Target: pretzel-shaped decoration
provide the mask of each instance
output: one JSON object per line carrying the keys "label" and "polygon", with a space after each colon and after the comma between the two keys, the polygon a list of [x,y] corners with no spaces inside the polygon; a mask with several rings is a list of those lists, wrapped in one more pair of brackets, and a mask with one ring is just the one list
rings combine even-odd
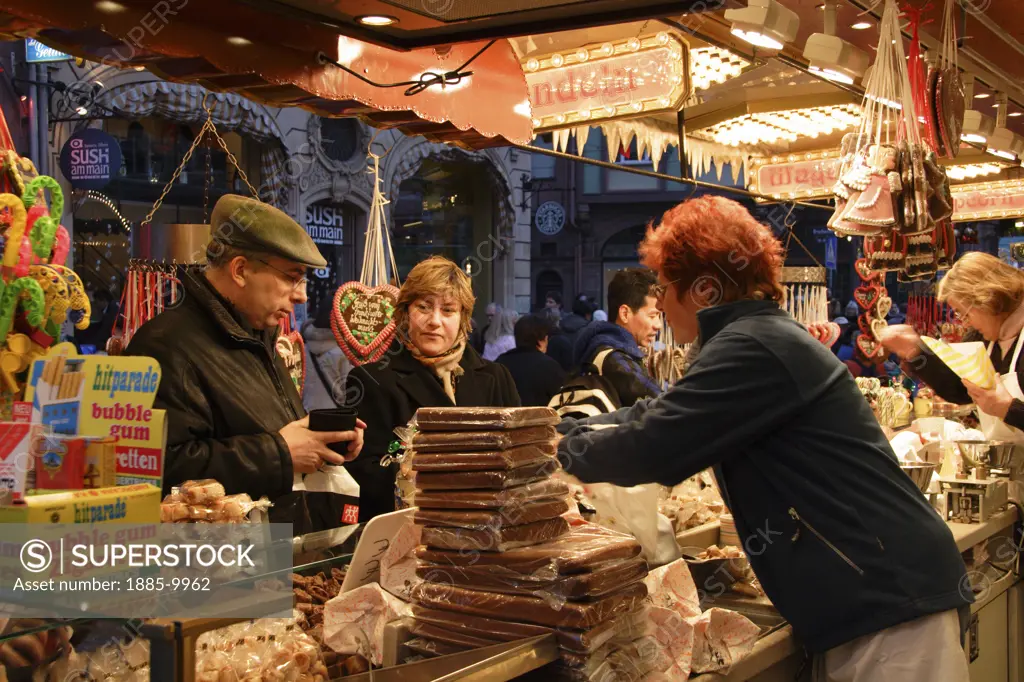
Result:
{"label": "pretzel-shaped decoration", "polygon": [[[29,226],[33,252],[37,257],[49,259],[59,225],[59,219],[63,215],[64,201],[62,190],[58,182],[49,176],[39,176],[27,183],[22,199],[26,207],[31,208],[42,195],[42,190],[46,189],[50,190],[50,209],[49,214],[40,216]],[[45,200],[40,205],[45,209]]]}
{"label": "pretzel-shaped decoration", "polygon": [[30,159],[18,156],[14,150],[5,150],[3,157],[3,166],[4,170],[8,175],[17,192],[18,196],[22,196],[25,191],[25,178],[27,174],[29,180],[33,179],[38,176],[38,172],[34,164]]}
{"label": "pretzel-shaped decoration", "polygon": [[53,268],[43,265],[37,265],[30,268],[30,276],[38,282],[44,293],[45,299],[45,333],[53,338],[59,335],[60,327],[67,317],[67,313],[71,306],[70,289],[68,284],[61,274]]}
{"label": "pretzel-shaped decoration", "polygon": [[91,305],[82,280],[74,270],[63,265],[52,264],[48,266],[61,274],[68,284],[71,310],[70,318],[76,328],[81,330],[88,329],[91,312]]}
{"label": "pretzel-shaped decoration", "polygon": [[45,296],[38,282],[30,277],[21,277],[6,285],[0,298],[0,346],[4,343],[13,323],[14,318],[19,302],[26,311],[28,323],[33,327],[38,328],[44,320]]}
{"label": "pretzel-shaped decoration", "polygon": [[3,258],[3,266],[6,272],[13,271],[18,264],[20,248],[25,231],[27,213],[22,200],[13,194],[3,193],[0,197],[0,208],[9,208],[10,216],[10,223],[6,233],[6,240]]}
{"label": "pretzel-shaped decoration", "polygon": [[66,262],[70,249],[70,237],[68,231],[63,225],[59,225],[57,231],[55,239],[53,252],[50,259],[50,263],[63,266]]}

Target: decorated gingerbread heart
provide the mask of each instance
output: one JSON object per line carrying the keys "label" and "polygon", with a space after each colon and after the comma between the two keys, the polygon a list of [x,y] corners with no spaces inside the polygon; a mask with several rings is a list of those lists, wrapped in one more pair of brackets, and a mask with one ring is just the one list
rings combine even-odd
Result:
{"label": "decorated gingerbread heart", "polygon": [[865,282],[870,282],[878,279],[880,273],[872,269],[867,258],[860,258],[855,261],[854,267],[861,280]]}
{"label": "decorated gingerbread heart", "polygon": [[871,336],[877,341],[881,341],[881,334],[888,325],[885,319],[874,318],[871,323]]}
{"label": "decorated gingerbread heart", "polygon": [[859,286],[854,291],[854,299],[859,306],[865,310],[871,310],[877,302],[880,296],[880,292],[878,288],[873,286]]}
{"label": "decorated gingerbread heart", "polygon": [[871,319],[872,319],[868,313],[863,313],[858,318],[858,327],[863,334],[871,335]]}
{"label": "decorated gingerbread heart", "polygon": [[838,341],[842,331],[839,325],[834,322],[827,323],[828,333],[826,341],[824,342],[826,346],[831,347]]}
{"label": "decorated gingerbread heart", "polygon": [[892,300],[890,297],[883,295],[878,300],[875,311],[877,317],[885,319],[892,308]]}
{"label": "decorated gingerbread heart", "polygon": [[856,342],[858,349],[864,357],[869,359],[878,355],[879,351],[882,347],[870,334],[863,334],[858,336]]}
{"label": "decorated gingerbread heart", "polygon": [[371,288],[359,282],[348,282],[341,286],[335,294],[332,312],[332,329],[343,352],[356,365],[374,362],[380,358],[390,345],[396,331],[393,318],[399,292],[395,286],[383,285]]}
{"label": "decorated gingerbread heart", "polygon": [[276,343],[277,352],[284,362],[291,378],[300,396],[302,395],[305,384],[306,369],[305,364],[305,347],[304,340],[300,332],[295,331],[280,334]]}

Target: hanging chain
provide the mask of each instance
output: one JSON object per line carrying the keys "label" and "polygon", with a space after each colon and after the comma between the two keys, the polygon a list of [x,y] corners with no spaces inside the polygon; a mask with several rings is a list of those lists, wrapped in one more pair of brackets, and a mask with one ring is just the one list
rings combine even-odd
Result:
{"label": "hanging chain", "polygon": [[[228,161],[232,164],[247,187],[255,198],[259,199],[259,194],[255,187],[250,183],[245,173],[223,139],[219,134],[213,121],[213,106],[206,106],[206,101],[211,93],[207,93],[204,97],[203,106],[207,112],[207,119],[177,168],[170,179],[165,185],[159,197],[144,220],[142,224],[151,224],[153,218],[183,171],[186,167],[193,154],[208,132],[212,136],[226,154]],[[209,169],[209,156],[207,156],[207,163]],[[204,203],[204,216],[206,211],[206,207]],[[209,201],[207,196],[205,201]]]}
{"label": "hanging chain", "polygon": [[211,158],[212,152],[212,144],[209,136],[205,136],[205,177],[204,186],[203,209],[203,222],[206,223],[209,221],[209,191],[213,180],[212,175],[212,162]]}

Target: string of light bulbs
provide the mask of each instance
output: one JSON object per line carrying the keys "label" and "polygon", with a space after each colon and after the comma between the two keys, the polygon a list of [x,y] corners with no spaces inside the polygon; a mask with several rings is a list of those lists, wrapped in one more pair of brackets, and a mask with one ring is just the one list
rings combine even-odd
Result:
{"label": "string of light bulbs", "polygon": [[87,199],[92,199],[108,207],[120,221],[127,234],[131,235],[131,223],[121,214],[113,200],[109,197],[97,191],[89,190],[86,194]]}

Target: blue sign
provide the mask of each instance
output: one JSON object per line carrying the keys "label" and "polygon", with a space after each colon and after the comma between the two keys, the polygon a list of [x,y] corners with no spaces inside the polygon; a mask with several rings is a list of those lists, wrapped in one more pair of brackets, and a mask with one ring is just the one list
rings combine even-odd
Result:
{"label": "blue sign", "polygon": [[121,162],[121,151],[118,141],[102,130],[93,128],[87,128],[72,134],[62,148],[60,156],[60,169],[73,188],[91,190],[101,190],[120,172]]}
{"label": "blue sign", "polygon": [[835,270],[837,266],[837,237],[833,233],[825,242],[825,267],[830,270]]}
{"label": "blue sign", "polygon": [[43,44],[37,40],[32,38],[25,39],[26,49],[26,61],[29,63],[35,63],[65,61],[73,59],[71,55],[58,51]]}

